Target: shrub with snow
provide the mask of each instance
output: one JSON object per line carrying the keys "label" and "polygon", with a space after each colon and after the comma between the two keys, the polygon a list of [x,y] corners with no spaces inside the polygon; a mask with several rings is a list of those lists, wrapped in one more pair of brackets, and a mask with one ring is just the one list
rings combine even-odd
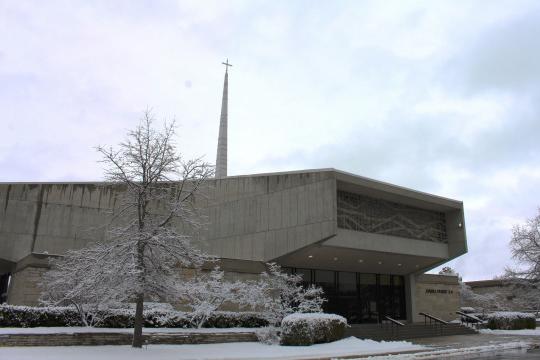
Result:
{"label": "shrub with snow", "polygon": [[281,345],[310,345],[318,343],[325,343],[335,341],[343,338],[347,322],[345,318],[341,316],[333,314],[315,313],[297,313],[286,316],[282,321],[281,326]]}
{"label": "shrub with snow", "polygon": [[40,327],[69,326],[83,326],[78,312],[73,307],[34,307],[24,306],[0,305],[0,327]]}
{"label": "shrub with snow", "polygon": [[487,316],[487,328],[492,329],[512,330],[527,329],[536,329],[536,319],[534,314],[525,313],[517,312],[495,312]]}
{"label": "shrub with snow", "polygon": [[[47,327],[84,326],[78,312],[72,307],[37,307],[0,305],[0,327]],[[254,312],[235,312],[215,311],[207,320],[204,326],[214,328],[246,327],[250,328],[267,326],[268,322],[262,314]],[[179,328],[188,328],[193,326],[190,313],[172,310],[167,311],[165,307],[159,307],[144,310],[144,326],[154,328],[160,327]],[[97,327],[108,328],[131,328],[134,324],[134,309],[115,309],[113,310],[106,310],[106,314],[99,314],[103,319]]]}

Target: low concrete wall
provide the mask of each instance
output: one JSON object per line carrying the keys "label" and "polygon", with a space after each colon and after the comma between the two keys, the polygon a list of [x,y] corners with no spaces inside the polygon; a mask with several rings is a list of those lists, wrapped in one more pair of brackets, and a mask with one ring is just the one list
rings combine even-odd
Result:
{"label": "low concrete wall", "polygon": [[[6,334],[0,335],[0,347],[5,346],[76,346],[99,345],[130,345],[132,341],[132,333],[105,333],[83,333],[61,334]],[[143,339],[146,344],[202,344],[236,342],[257,342],[257,338],[254,332],[209,333],[181,333],[151,334],[144,334]]]}
{"label": "low concrete wall", "polygon": [[[11,282],[8,291],[8,303],[14,305],[38,306],[41,289],[39,285],[41,283],[43,274],[49,269],[49,260],[56,255],[35,254],[31,254],[17,263],[16,268],[12,275]],[[212,263],[202,269],[209,270],[213,269],[215,265],[219,265],[224,272],[226,280],[231,281],[240,281],[257,280],[261,272],[266,270],[265,264],[261,262],[256,261],[229,259],[221,259],[216,263]],[[178,269],[179,274],[184,278],[189,278],[193,276],[196,270],[192,269]],[[239,306],[225,304],[221,310],[228,311],[237,311]],[[180,302],[173,305],[180,310],[188,311]]]}
{"label": "low concrete wall", "polygon": [[416,313],[413,318],[413,322],[423,322],[425,318],[417,313],[424,312],[447,321],[458,318],[455,312],[459,310],[460,304],[459,284],[457,276],[452,276],[424,274],[417,277],[415,293],[416,299]]}

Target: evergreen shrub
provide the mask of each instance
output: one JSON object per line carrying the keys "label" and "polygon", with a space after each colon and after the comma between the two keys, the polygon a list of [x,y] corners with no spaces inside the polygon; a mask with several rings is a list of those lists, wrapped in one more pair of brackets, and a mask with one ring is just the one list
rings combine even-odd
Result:
{"label": "evergreen shrub", "polygon": [[496,329],[505,330],[536,329],[536,319],[534,314],[517,312],[495,312],[487,316],[487,328],[494,330]]}
{"label": "evergreen shrub", "polygon": [[287,316],[282,320],[281,327],[281,345],[288,345],[303,346],[321,343],[326,343],[335,341],[343,338],[347,322],[345,318],[341,316],[333,314],[313,313],[296,313]]}
{"label": "evergreen shrub", "polygon": [[[84,326],[77,311],[71,307],[39,307],[4,305],[0,305],[0,327],[61,327]],[[261,313],[251,312],[234,312],[216,311],[203,326],[209,328],[228,328],[239,327],[252,328],[268,326],[268,322]],[[156,310],[150,309],[144,311],[144,326],[151,328],[189,328],[193,326],[190,320],[190,313],[172,310]],[[102,319],[96,327],[105,328],[131,328],[134,324],[134,309],[114,309],[98,312],[97,316]]]}

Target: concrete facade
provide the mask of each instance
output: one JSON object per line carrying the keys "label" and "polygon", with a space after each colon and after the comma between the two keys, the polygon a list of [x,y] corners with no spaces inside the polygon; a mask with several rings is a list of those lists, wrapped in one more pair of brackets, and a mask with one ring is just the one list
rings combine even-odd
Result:
{"label": "concrete facade", "polygon": [[414,321],[419,322],[424,321],[424,317],[418,314],[424,312],[432,315],[444,320],[449,321],[456,318],[456,312],[460,306],[460,290],[458,276],[437,275],[429,274],[424,274],[417,277],[416,286],[416,309]]}
{"label": "concrete facade", "polygon": [[[247,278],[262,271],[265,262],[274,261],[289,267],[399,275],[404,276],[407,287],[407,312],[410,321],[419,320],[412,315],[430,308],[444,314],[452,311],[443,309],[440,299],[422,294],[426,279],[420,274],[467,252],[462,202],[411,190],[332,169],[226,177],[208,180],[204,195],[196,200],[208,217],[209,227],[195,239],[202,249],[221,258],[230,277]],[[117,207],[117,199],[123,188],[104,183],[28,184],[0,184],[0,273],[12,273],[8,302],[20,304],[34,304],[32,284],[43,267],[41,256],[60,255],[69,249],[81,248],[91,242],[104,240],[111,215]],[[447,308],[455,306],[452,300]]]}

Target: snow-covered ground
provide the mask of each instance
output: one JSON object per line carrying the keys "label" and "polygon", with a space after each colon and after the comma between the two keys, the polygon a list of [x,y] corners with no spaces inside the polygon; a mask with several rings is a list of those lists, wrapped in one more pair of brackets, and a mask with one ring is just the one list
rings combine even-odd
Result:
{"label": "snow-covered ground", "polygon": [[484,329],[480,330],[480,333],[484,334],[499,335],[511,335],[532,336],[540,336],[540,330],[538,327],[537,329],[533,329],[513,330],[496,330]]}
{"label": "snow-covered ground", "polygon": [[[45,327],[23,328],[0,328],[0,334],[62,334],[85,333],[133,333],[133,328],[105,328],[83,327]],[[216,333],[239,332],[255,332],[256,328],[202,328],[198,329],[192,328],[143,328],[143,333]]]}
{"label": "snow-covered ground", "polygon": [[[370,357],[369,360],[413,360],[417,359],[420,360],[440,359],[442,358],[447,359],[456,358],[460,359],[472,357],[474,358],[478,355],[499,355],[503,352],[518,350],[526,351],[527,348],[529,348],[529,344],[525,342],[510,342],[504,343],[490,345],[460,348],[435,350],[431,351],[425,351],[417,353],[379,356]],[[365,358],[361,359],[348,359],[351,360],[364,360]]]}
{"label": "snow-covered ground", "polygon": [[403,351],[422,350],[427,348],[404,341],[392,342],[378,342],[371,340],[360,340],[354,337],[350,337],[345,339],[331,343],[308,346],[290,346],[268,345],[254,342],[248,343],[236,343],[185,345],[150,345],[146,348],[140,349],[134,349],[129,346],[82,346],[60,347],[8,347],[0,348],[0,359],[35,360],[93,360],[97,359],[104,360],[112,359],[117,360],[145,360],[149,359],[172,360],[201,359],[215,360],[250,359],[293,359],[374,354]]}

